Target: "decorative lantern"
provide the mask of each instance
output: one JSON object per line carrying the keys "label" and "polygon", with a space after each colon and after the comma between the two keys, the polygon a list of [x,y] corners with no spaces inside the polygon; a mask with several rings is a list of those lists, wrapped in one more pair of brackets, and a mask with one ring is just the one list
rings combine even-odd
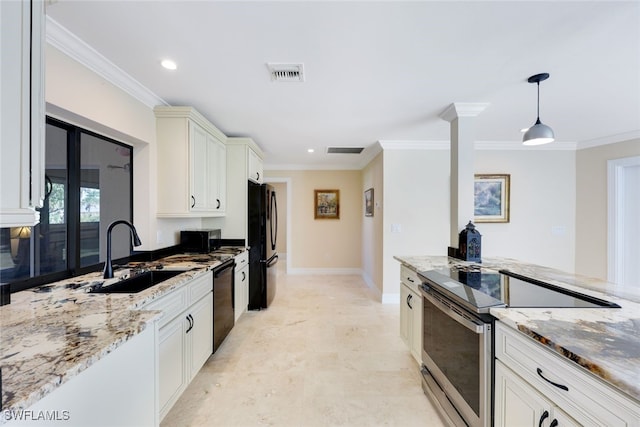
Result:
{"label": "decorative lantern", "polygon": [[475,229],[474,225],[470,220],[466,227],[459,234],[459,241],[458,250],[459,258],[466,261],[481,262],[481,234]]}

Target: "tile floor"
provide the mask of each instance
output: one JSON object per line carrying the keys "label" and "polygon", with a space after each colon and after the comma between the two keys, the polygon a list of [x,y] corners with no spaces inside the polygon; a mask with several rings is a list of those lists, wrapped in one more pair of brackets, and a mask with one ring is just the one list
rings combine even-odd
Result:
{"label": "tile floor", "polygon": [[278,290],[275,301],[267,310],[247,312],[243,315],[218,351],[208,361],[163,421],[160,427],[201,426],[440,426],[444,425],[428,398],[422,392],[417,364],[399,336],[399,306],[379,304],[359,276],[286,275],[282,269],[278,272]]}

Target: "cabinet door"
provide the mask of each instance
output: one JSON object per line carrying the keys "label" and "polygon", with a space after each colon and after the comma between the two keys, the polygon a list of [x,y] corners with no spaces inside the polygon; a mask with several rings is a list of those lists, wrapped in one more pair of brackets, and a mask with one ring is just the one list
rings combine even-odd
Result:
{"label": "cabinet door", "polygon": [[400,289],[400,333],[401,337],[407,346],[411,348],[410,341],[410,323],[412,319],[412,315],[411,311],[409,307],[409,298],[410,292],[406,285],[401,284]]}
{"label": "cabinet door", "polygon": [[187,365],[187,339],[186,330],[189,324],[183,315],[179,315],[176,319],[160,329],[159,358],[159,389],[160,411],[160,418],[163,418],[181,394],[188,384]]}
{"label": "cabinet door", "polygon": [[[551,402],[546,399],[532,387],[506,367],[497,359],[495,365],[495,427],[531,426],[548,425],[552,420],[550,412],[552,407]],[[545,419],[549,421],[543,425]]]}
{"label": "cabinet door", "polygon": [[253,182],[261,184],[263,182],[263,164],[262,160],[252,149],[248,148],[248,174],[247,178]]}
{"label": "cabinet door", "polygon": [[195,304],[189,310],[192,320],[192,325],[189,334],[189,339],[191,344],[190,365],[190,371],[189,381],[193,378],[211,355],[213,352],[213,299],[210,293]]}
{"label": "cabinet door", "polygon": [[422,341],[422,316],[423,312],[422,307],[422,301],[421,297],[413,292],[409,292],[409,302],[411,314],[410,327],[410,345],[411,351],[414,357],[419,364],[421,363]]}
{"label": "cabinet door", "polygon": [[2,91],[0,123],[0,180],[3,184],[0,193],[0,228],[16,226],[31,226],[39,221],[39,213],[34,209],[42,206],[44,195],[45,139],[45,115],[43,85],[44,1],[33,0],[17,2],[0,1],[0,39],[2,43],[0,54],[1,69],[0,78],[0,93]]}
{"label": "cabinet door", "polygon": [[234,294],[234,309],[235,321],[237,322],[241,315],[246,311],[248,303],[248,267],[245,263],[245,267],[239,269],[235,271]]}
{"label": "cabinet door", "polygon": [[210,136],[208,147],[210,151],[209,158],[210,186],[210,209],[218,213],[224,213],[226,209],[226,149],[225,145],[214,138]]}
{"label": "cabinet door", "polygon": [[208,190],[209,182],[208,174],[209,152],[208,148],[209,142],[207,133],[198,125],[190,121],[189,126],[190,150],[190,160],[191,164],[190,177],[191,198],[190,205],[191,211],[202,211],[208,209]]}

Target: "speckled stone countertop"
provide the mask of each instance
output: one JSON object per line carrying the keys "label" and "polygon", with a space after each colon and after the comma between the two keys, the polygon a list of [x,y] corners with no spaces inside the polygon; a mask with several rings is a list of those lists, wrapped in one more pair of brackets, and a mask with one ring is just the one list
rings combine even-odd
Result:
{"label": "speckled stone countertop", "polygon": [[130,272],[129,268],[116,269],[114,279],[102,279],[102,272],[92,273],[11,294],[11,304],[0,307],[0,365],[2,369],[2,394],[3,410],[0,414],[0,424],[4,423],[3,411],[26,409],[56,388],[90,366],[156,321],[162,314],[157,311],[138,310],[144,305],[187,283],[193,278],[214,268],[225,260],[242,252],[245,248],[227,247],[209,254],[181,254],[146,263],[131,263],[126,267],[173,270],[185,270],[183,273],[136,294],[100,294],[87,292],[91,286],[103,282],[107,286]]}
{"label": "speckled stone countertop", "polygon": [[[482,267],[494,270],[505,269],[568,289],[620,304],[621,308],[495,308],[490,311],[493,316],[512,328],[534,339],[553,351],[576,363],[640,403],[640,288],[626,288],[608,282],[530,264],[507,258],[483,258]],[[396,260],[415,271],[421,271],[442,268],[452,265],[472,264],[444,256],[395,256]]]}

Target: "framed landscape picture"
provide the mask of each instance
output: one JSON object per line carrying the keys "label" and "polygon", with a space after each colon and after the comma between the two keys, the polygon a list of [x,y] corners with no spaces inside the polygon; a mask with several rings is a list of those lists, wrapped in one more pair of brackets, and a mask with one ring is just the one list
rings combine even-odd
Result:
{"label": "framed landscape picture", "polygon": [[499,222],[509,222],[510,178],[510,174],[494,174],[488,175],[480,174],[476,174],[474,184],[474,222],[480,223]]}
{"label": "framed landscape picture", "polygon": [[339,219],[339,190],[314,190],[314,199],[315,219]]}
{"label": "framed landscape picture", "polygon": [[373,217],[374,213],[374,190],[375,189],[371,188],[364,192],[365,200],[365,216]]}

